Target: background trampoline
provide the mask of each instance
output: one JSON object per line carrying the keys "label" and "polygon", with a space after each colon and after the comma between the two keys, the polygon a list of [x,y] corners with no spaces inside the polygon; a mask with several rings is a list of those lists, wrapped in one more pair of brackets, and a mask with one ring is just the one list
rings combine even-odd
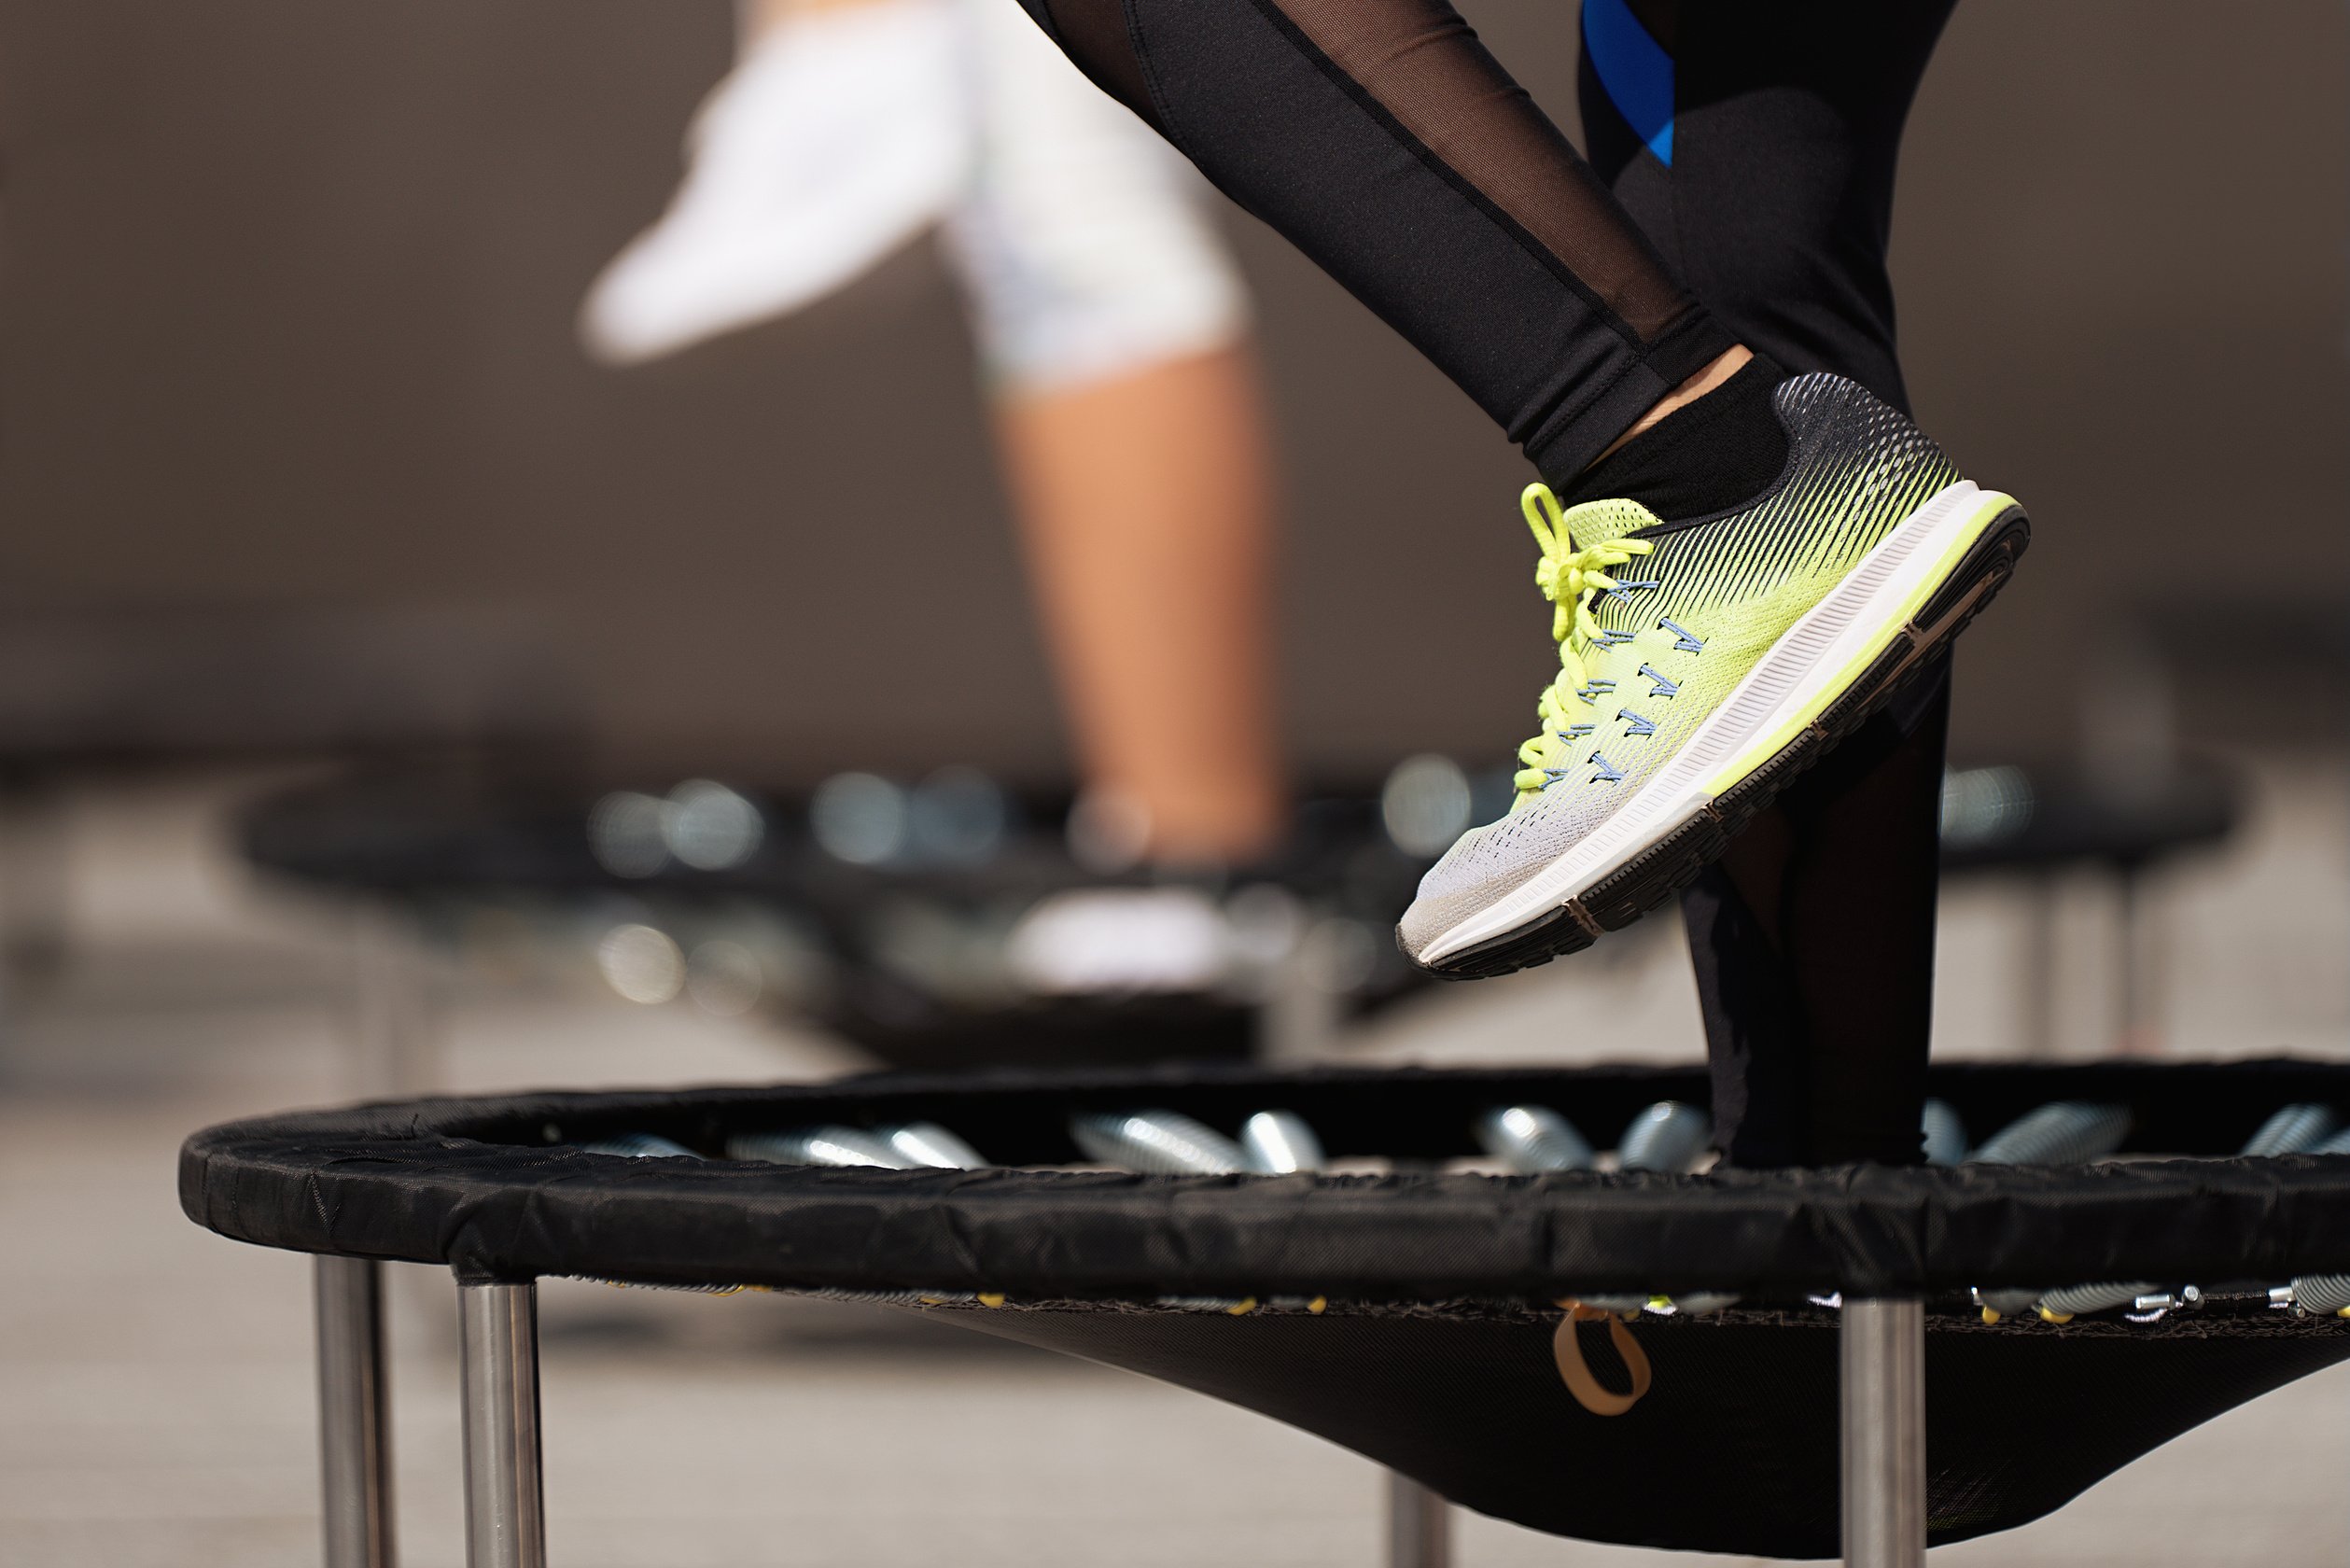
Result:
{"label": "background trampoline", "polygon": [[[1495,1107],[1554,1107],[1585,1129],[1623,1126],[1658,1102],[1701,1096],[1699,1073],[1615,1071],[1268,1073],[1233,1067],[1112,1074],[854,1080],[822,1087],[424,1100],[239,1122],[196,1135],[182,1153],[182,1207],[229,1237],[317,1253],[330,1562],[389,1561],[380,1491],[384,1433],[372,1259],[446,1264],[460,1284],[470,1553],[477,1563],[541,1562],[532,1280],[546,1275],[853,1294],[1146,1373],[1252,1407],[1359,1450],[1451,1500],[1543,1530],[1597,1539],[1881,1564],[2041,1516],[2136,1456],[2230,1407],[2350,1355],[2350,1331],[2320,1275],[2350,1267],[2350,1167],[2326,1155],[2246,1155],[2287,1107],[2308,1108],[2308,1134],[2350,1098],[2350,1069],[2278,1063],[1941,1069],[1934,1090],[1977,1137],[2053,1102],[2103,1108],[2114,1157],[2099,1163],[1773,1171],[1574,1170],[1502,1177],[1460,1168]],[[1231,1133],[1258,1112],[1288,1112],[1319,1136],[1336,1170],[1207,1176],[1058,1169],[1101,1154],[1085,1130],[1155,1109]],[[995,1163],[973,1170],[777,1167],[811,1128],[848,1141],[926,1125],[947,1127]],[[1564,1328],[1566,1301],[1615,1322]],[[1593,1407],[1646,1385],[1620,1415]],[[1571,1358],[1598,1396],[1568,1388]]]}

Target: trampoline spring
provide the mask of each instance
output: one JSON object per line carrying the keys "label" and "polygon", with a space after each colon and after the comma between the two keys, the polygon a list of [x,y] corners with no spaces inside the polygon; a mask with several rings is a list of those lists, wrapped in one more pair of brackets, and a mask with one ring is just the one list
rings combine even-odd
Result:
{"label": "trampoline spring", "polygon": [[1966,1163],[2011,1165],[2088,1163],[2109,1155],[2119,1147],[2131,1126],[2130,1112],[2123,1106],[2083,1101],[2057,1101],[2035,1109],[2009,1124],[1969,1155]]}
{"label": "trampoline spring", "polygon": [[1618,1141],[1618,1161],[1621,1169],[1686,1172],[1709,1148],[1714,1131],[1707,1113],[1681,1101],[1664,1100],[1654,1103],[1636,1114]]}
{"label": "trampoline spring", "polygon": [[1971,1300],[1980,1309],[1984,1323],[1993,1323],[2030,1309],[2045,1293],[2037,1288],[2005,1287],[1987,1289],[1979,1287],[1970,1291]]}
{"label": "trampoline spring", "polygon": [[1521,1105],[1493,1108],[1481,1114],[1473,1126],[1476,1138],[1487,1154],[1520,1174],[1590,1169],[1594,1156],[1590,1145],[1566,1117],[1544,1105]]}
{"label": "trampoline spring", "polygon": [[[1196,1119],[1176,1112],[1160,1110],[1122,1113],[1081,1113],[1070,1118],[1071,1138],[1089,1157],[1142,1173],[1173,1174],[1224,1174],[1261,1169],[1252,1162],[1251,1153]],[[1168,1309],[1245,1315],[1256,1309],[1256,1297],[1182,1296],[1157,1297],[1156,1304]],[[1280,1117],[1291,1125],[1284,1130],[1301,1136],[1320,1158],[1313,1136],[1302,1120],[1283,1112],[1252,1117],[1252,1128],[1261,1119]]]}
{"label": "trampoline spring", "polygon": [[1924,1101],[1922,1126],[1924,1157],[1929,1166],[1955,1167],[1965,1158],[1969,1145],[1965,1127],[1957,1110],[1946,1100],[1937,1098]]}
{"label": "trampoline spring", "polygon": [[[2296,1276],[2288,1285],[2273,1288],[2270,1294],[2273,1306],[2291,1306],[2295,1310],[2311,1315],[2350,1315],[2350,1275],[2331,1274]],[[2350,1154],[2350,1127],[2330,1134],[2315,1146],[2301,1152],[2321,1155]]]}
{"label": "trampoline spring", "polygon": [[1070,1137],[1086,1157],[1140,1173],[1159,1174],[1232,1174],[1247,1169],[1244,1154],[1231,1140],[1188,1115],[1164,1109],[1129,1113],[1080,1112],[1071,1117]]}
{"label": "trampoline spring", "polygon": [[1290,1174],[1320,1170],[1327,1159],[1319,1139],[1308,1122],[1292,1111],[1265,1111],[1252,1113],[1242,1126],[1238,1143],[1248,1170],[1266,1174]]}
{"label": "trampoline spring", "polygon": [[836,1287],[817,1287],[789,1293],[825,1300],[863,1304],[918,1306],[964,1304],[978,1300],[978,1293],[966,1290],[896,1289],[859,1289]]}
{"label": "trampoline spring", "polygon": [[2155,1281],[2090,1283],[2056,1289],[2044,1293],[2035,1305],[2042,1320],[2062,1324],[2077,1316],[2123,1308],[2141,1312],[2157,1312],[2169,1309],[2183,1300],[2200,1300],[2200,1292],[2189,1286],[2175,1294]]}
{"label": "trampoline spring", "polygon": [[687,1157],[700,1159],[701,1155],[693,1150],[660,1135],[634,1131],[620,1133],[583,1143],[580,1146],[588,1152],[628,1157]]}
{"label": "trampoline spring", "polygon": [[736,1295],[756,1288],[740,1284],[705,1283],[686,1283],[643,1281],[632,1281],[585,1275],[572,1275],[567,1277],[618,1289],[639,1289],[721,1296]]}
{"label": "trampoline spring", "polygon": [[913,1162],[876,1135],[844,1127],[828,1125],[775,1132],[731,1135],[724,1147],[728,1158],[789,1165],[845,1168],[913,1169]]}
{"label": "trampoline spring", "polygon": [[2299,1275],[2290,1283],[2291,1299],[2295,1309],[2302,1314],[2317,1316],[2350,1316],[2350,1274]]}
{"label": "trampoline spring", "polygon": [[1700,1291],[1657,1296],[1647,1304],[1646,1309],[1660,1315],[1704,1316],[1719,1312],[1738,1304],[1742,1297],[1735,1294]]}
{"label": "trampoline spring", "polygon": [[2315,1103],[2296,1103],[2280,1108],[2263,1122],[2239,1152],[2242,1157],[2270,1157],[2310,1151],[2329,1139],[2341,1125],[2331,1106]]}
{"label": "trampoline spring", "polygon": [[913,1168],[954,1169],[973,1169],[985,1168],[988,1163],[972,1146],[951,1130],[932,1122],[917,1122],[876,1127],[874,1134]]}
{"label": "trampoline spring", "polygon": [[2123,1315],[2132,1322],[2147,1323],[2156,1322],[2172,1310],[2199,1304],[2203,1294],[2198,1286],[2186,1285],[2174,1292],[2163,1291],[2141,1295],[2133,1302],[2132,1310]]}
{"label": "trampoline spring", "polygon": [[1154,1298],[1154,1305],[1168,1309],[1220,1313],[1231,1316],[1245,1316],[1254,1311],[1260,1303],[1254,1296],[1237,1298],[1198,1295],[1164,1295]]}

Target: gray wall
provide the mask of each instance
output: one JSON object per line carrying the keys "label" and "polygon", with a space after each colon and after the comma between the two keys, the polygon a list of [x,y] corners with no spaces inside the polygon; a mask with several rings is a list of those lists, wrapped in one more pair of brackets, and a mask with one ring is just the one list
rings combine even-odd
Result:
{"label": "gray wall", "polygon": [[[598,731],[620,757],[767,772],[962,753],[1017,766],[1049,765],[1059,746],[952,297],[926,246],[805,315],[625,375],[585,365],[568,335],[573,304],[597,265],[664,202],[683,122],[729,56],[729,11],[715,0],[415,0],[378,7],[297,0],[15,0],[1,9],[0,612],[283,606],[488,608],[539,627],[585,683]],[[2129,606],[2176,606],[2175,643],[2195,659],[2227,656],[2211,623],[2341,597],[2344,573],[2344,22],[2334,0],[2272,0],[2215,14],[2185,0],[1968,0],[1953,24],[1913,119],[1896,240],[1906,354],[1922,417],[1979,478],[2024,496],[2039,525],[2028,568],[1965,652],[1959,743],[1972,753],[2063,748],[2079,726],[2081,680]],[[1521,735],[1551,657],[1514,496],[1523,466],[1470,404],[1267,232],[1235,220],[1259,288],[1288,483],[1286,691],[1300,754],[1333,767],[1432,746],[1498,759]],[[1572,117],[1572,5],[1473,0],[1471,14],[1554,110]],[[2247,573],[2245,594],[2199,574]]]}

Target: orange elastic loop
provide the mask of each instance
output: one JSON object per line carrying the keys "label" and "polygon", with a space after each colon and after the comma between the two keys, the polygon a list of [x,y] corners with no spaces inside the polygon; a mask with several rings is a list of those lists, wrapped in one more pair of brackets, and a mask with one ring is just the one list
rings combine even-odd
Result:
{"label": "orange elastic loop", "polygon": [[[1627,1413],[1649,1390],[1653,1377],[1650,1363],[1624,1322],[1613,1314],[1572,1300],[1560,1303],[1566,1310],[1554,1335],[1554,1357],[1563,1382],[1579,1404],[1597,1416],[1613,1417]],[[1628,1370],[1630,1386],[1629,1392],[1620,1393],[1602,1387],[1589,1368],[1580,1348],[1578,1323],[1590,1319],[1605,1319],[1612,1344]]]}

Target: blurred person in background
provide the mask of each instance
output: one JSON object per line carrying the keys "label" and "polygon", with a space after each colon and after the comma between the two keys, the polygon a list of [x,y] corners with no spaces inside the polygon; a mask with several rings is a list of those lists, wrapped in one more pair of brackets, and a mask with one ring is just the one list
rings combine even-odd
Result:
{"label": "blurred person in background", "polygon": [[[1885,259],[1899,135],[1951,1],[1742,6],[1697,0],[1588,0],[1581,18],[1587,164],[1441,0],[1026,0],[1031,14],[1099,85],[1336,276],[1498,418],[1546,478],[1525,497],[1561,654],[1507,817],[1469,835],[1432,872],[1398,935],[1422,965],[1457,977],[1503,972],[1581,946],[1682,890],[1714,1071],[1718,1141],[1742,1164],[1916,1159],[1928,1034],[1949,640],[2004,578],[2028,535],[2011,500],[1974,488],[1906,418]],[[798,1],[748,11],[745,60],[697,123],[693,171],[668,217],[615,262],[588,305],[589,338],[612,358],[642,357],[790,307],[844,280],[944,209],[996,380],[1003,444],[1088,788],[1131,812],[1137,841],[1162,861],[1234,861],[1269,843],[1279,821],[1265,581],[1264,468],[1229,267],[1146,133],[980,0],[960,13],[937,0]]]}
{"label": "blurred person in background", "polygon": [[[1717,1142],[1736,1163],[1917,1162],[1929,1030],[1949,643],[2006,580],[2030,532],[2013,498],[1976,487],[1907,417],[1886,261],[1899,134],[1952,0],[1585,0],[1581,100],[1592,161],[1580,157],[1444,0],[1021,0],[1036,21],[1089,76],[1421,350],[1517,441],[1544,479],[1522,497],[1560,653],[1505,817],[1465,835],[1427,876],[1397,935],[1422,966],[1457,978],[1504,973],[1583,946],[1683,892],[1714,1073]],[[1608,1019],[1561,1018],[1574,1043],[1606,1045]],[[1129,635],[1161,638],[1155,617]]]}
{"label": "blurred person in background", "polygon": [[1002,460],[1079,761],[1093,835],[1111,855],[1185,868],[1244,861],[1275,846],[1285,795],[1273,723],[1269,592],[1273,483],[1243,290],[1196,174],[1142,124],[1087,82],[1009,0],[742,0],[737,65],[696,115],[685,178],[661,220],[623,249],[594,285],[581,315],[584,343],[608,363],[638,363],[795,310],[846,286],[921,231],[940,223],[978,339]]}

